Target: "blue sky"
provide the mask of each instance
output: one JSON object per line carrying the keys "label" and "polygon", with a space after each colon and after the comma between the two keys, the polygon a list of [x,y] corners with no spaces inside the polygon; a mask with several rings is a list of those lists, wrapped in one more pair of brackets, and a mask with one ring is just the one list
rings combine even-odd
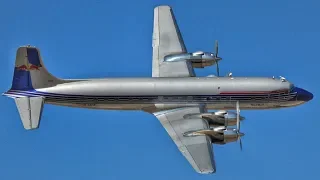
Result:
{"label": "blue sky", "polygon": [[[5,97],[0,98],[1,117],[0,136],[0,179],[11,180],[19,179],[46,180],[65,179],[71,180],[88,179],[218,179],[230,180],[236,178],[240,180],[273,179],[319,179],[318,169],[320,158],[319,131],[320,123],[318,113],[319,74],[320,4],[317,0],[249,1],[220,1],[214,0],[182,1],[149,0],[131,1],[104,1],[100,0],[88,1],[83,0],[73,1],[15,0],[13,1],[0,1],[0,42],[1,76],[0,91],[4,92],[11,86],[16,48],[21,45],[30,44],[39,47],[46,66],[52,74],[62,78],[122,77],[128,76],[145,77],[151,76],[153,9],[156,5],[167,4],[172,5],[188,51],[212,51],[216,38],[220,43],[220,56],[224,58],[220,64],[222,75],[232,71],[235,76],[284,76],[296,85],[312,92],[315,96],[314,100],[299,107],[277,110],[241,111],[246,120],[242,125],[242,131],[247,134],[243,139],[244,150],[241,152],[237,143],[233,143],[222,146],[213,146],[217,165],[217,173],[212,175],[198,175],[182,156],[157,119],[151,115],[141,112],[90,110],[45,105],[40,129],[33,131],[24,131],[13,100]],[[215,73],[215,67],[211,67],[196,71],[200,77]]]}

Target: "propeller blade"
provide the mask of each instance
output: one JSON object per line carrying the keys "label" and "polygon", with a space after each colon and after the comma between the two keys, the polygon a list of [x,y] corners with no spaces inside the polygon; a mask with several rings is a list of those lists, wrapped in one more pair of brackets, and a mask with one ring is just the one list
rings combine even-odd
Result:
{"label": "propeller blade", "polygon": [[217,59],[218,56],[218,41],[216,39],[215,44],[215,55]]}
{"label": "propeller blade", "polygon": [[216,39],[215,44],[215,54],[216,68],[218,78],[220,73],[219,72],[219,67],[218,62],[221,58],[218,57],[218,50],[219,50],[218,46],[218,42]]}
{"label": "propeller blade", "polygon": [[219,78],[219,70],[218,59],[216,62],[217,75]]}
{"label": "propeller blade", "polygon": [[228,121],[226,119],[225,124],[225,129],[227,129],[228,125]]}
{"label": "propeller blade", "polygon": [[236,104],[237,114],[237,130],[239,133],[240,129],[240,113],[239,102],[238,100]]}
{"label": "propeller blade", "polygon": [[242,152],[243,147],[242,149],[242,142],[241,137],[239,138],[240,144],[240,149]]}

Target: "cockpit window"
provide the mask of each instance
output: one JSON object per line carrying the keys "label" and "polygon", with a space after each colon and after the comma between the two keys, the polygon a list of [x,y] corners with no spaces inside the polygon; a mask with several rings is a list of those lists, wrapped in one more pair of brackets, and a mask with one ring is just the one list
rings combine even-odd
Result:
{"label": "cockpit window", "polygon": [[288,91],[292,92],[295,86],[292,84],[290,86],[290,90]]}

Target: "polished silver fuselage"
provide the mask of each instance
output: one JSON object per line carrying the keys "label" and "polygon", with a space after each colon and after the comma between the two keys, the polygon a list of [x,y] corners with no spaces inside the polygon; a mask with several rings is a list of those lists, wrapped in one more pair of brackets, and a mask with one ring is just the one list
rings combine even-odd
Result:
{"label": "polished silver fuselage", "polygon": [[234,77],[196,77],[186,78],[115,78],[99,79],[77,80],[67,80],[66,82],[53,87],[38,89],[34,93],[45,97],[47,103],[58,105],[86,108],[103,109],[137,110],[156,111],[181,107],[203,104],[209,109],[235,109],[235,101],[240,101],[240,109],[263,109],[278,108],[298,105],[303,103],[295,100],[295,94],[290,91],[293,85],[289,82],[278,79],[270,78]]}

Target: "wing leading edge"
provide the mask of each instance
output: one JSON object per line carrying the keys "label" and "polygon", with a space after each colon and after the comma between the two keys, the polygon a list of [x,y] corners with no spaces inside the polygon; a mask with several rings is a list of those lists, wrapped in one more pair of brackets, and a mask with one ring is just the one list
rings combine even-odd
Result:
{"label": "wing leading edge", "polygon": [[185,132],[193,131],[203,129],[209,129],[208,124],[205,120],[201,119],[184,119],[184,116],[188,114],[200,113],[205,112],[205,109],[199,106],[200,107],[190,107],[175,109],[153,113],[159,120],[179,149],[184,156],[189,162],[195,170],[199,173],[205,174],[214,173],[216,170],[212,146],[210,137],[206,136],[198,136],[190,137],[184,136]]}
{"label": "wing leading edge", "polygon": [[193,68],[190,62],[186,61],[172,62],[163,62],[165,55],[185,53],[187,52],[185,45],[175,18],[172,9],[168,6],[159,6],[154,9],[154,16],[153,39],[153,62],[152,77],[186,77],[195,76]]}

